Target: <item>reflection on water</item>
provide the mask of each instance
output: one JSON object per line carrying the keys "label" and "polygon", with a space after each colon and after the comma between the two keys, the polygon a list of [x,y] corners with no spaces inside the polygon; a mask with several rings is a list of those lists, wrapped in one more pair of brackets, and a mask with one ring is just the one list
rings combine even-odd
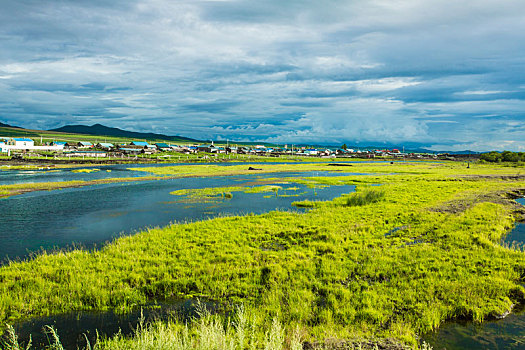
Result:
{"label": "reflection on water", "polygon": [[[285,194],[298,193],[300,196],[279,196],[275,195],[265,198],[268,193],[251,193],[235,192],[232,198],[225,198],[220,201],[215,200],[209,203],[183,201],[169,193],[176,190],[212,187],[231,186],[239,179],[250,181],[255,181],[255,175],[238,176],[170,179],[129,183],[120,183],[29,193],[0,200],[0,260],[22,258],[27,257],[30,253],[43,249],[63,248],[76,243],[89,248],[96,244],[100,244],[121,234],[128,234],[147,227],[164,226],[172,222],[194,221],[222,215],[243,214],[251,213],[258,214],[277,209],[286,210],[302,210],[291,206],[292,201],[303,200],[328,200],[354,190],[355,186],[335,186],[312,189],[302,185],[292,185],[298,189]],[[307,173],[280,173],[279,177],[289,177],[291,181],[296,177],[334,175],[334,173],[311,172]],[[276,174],[259,174],[256,178],[269,179]]]}
{"label": "reflection on water", "polygon": [[[525,244],[525,223],[523,222],[517,222],[514,227],[503,239],[503,243],[505,244],[512,245],[512,244],[523,245]],[[525,198],[519,198],[515,201],[522,205],[525,205]]]}
{"label": "reflection on water", "polygon": [[[131,177],[142,177],[150,174],[144,172],[132,171],[128,170],[130,165],[120,164],[122,165],[115,165],[98,167],[76,168],[69,168],[50,170],[37,170],[33,171],[19,170],[0,171],[0,185],[23,183],[60,182],[65,181],[87,181],[101,179]],[[92,171],[95,169],[100,169],[100,171]],[[84,172],[83,170],[89,171]]]}
{"label": "reflection on water", "polygon": [[523,245],[525,242],[525,223],[521,222],[517,222],[519,223],[516,223],[513,229],[504,237],[503,242],[506,243],[510,245],[514,244],[515,245]]}
{"label": "reflection on water", "polygon": [[137,328],[142,319],[144,324],[156,320],[169,320],[178,319],[186,321],[198,316],[199,309],[202,310],[203,306],[210,312],[217,312],[220,305],[210,302],[203,302],[192,300],[178,301],[160,303],[124,314],[117,314],[112,311],[104,312],[77,312],[47,317],[39,317],[23,322],[14,325],[21,344],[26,345],[31,335],[33,348],[40,349],[50,344],[44,331],[44,326],[51,326],[57,331],[61,343],[65,349],[86,348],[86,336],[92,346],[96,342],[97,335],[110,337],[120,332],[124,335],[132,335]]}
{"label": "reflection on water", "polygon": [[525,314],[524,310],[516,311],[503,319],[485,322],[478,324],[471,322],[461,322],[447,323],[434,332],[425,335],[421,338],[432,346],[434,350],[443,350],[492,349],[502,350],[503,349],[525,349]]}

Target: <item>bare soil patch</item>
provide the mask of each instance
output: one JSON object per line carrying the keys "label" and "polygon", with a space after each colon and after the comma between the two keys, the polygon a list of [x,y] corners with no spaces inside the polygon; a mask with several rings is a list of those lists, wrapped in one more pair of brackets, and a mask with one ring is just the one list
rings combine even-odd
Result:
{"label": "bare soil patch", "polygon": [[525,208],[516,202],[515,199],[525,196],[525,188],[520,188],[509,191],[502,191],[491,193],[475,194],[461,198],[458,198],[441,204],[435,207],[428,209],[431,211],[455,214],[461,213],[477,204],[486,202],[505,205],[514,207],[514,212],[518,217],[519,220],[525,220]]}

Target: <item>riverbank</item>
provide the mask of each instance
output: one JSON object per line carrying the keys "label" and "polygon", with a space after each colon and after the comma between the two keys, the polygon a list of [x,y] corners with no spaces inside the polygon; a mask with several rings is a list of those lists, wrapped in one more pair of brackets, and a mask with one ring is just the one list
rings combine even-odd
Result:
{"label": "riverbank", "polygon": [[[77,188],[103,184],[163,180],[179,178],[223,176],[229,176],[255,174],[280,173],[294,171],[298,172],[313,171],[323,172],[330,171],[335,172],[349,170],[346,168],[328,166],[322,163],[306,164],[295,164],[297,163],[258,166],[256,170],[249,164],[223,166],[206,164],[204,165],[183,165],[171,167],[129,168],[139,174],[144,172],[144,176],[99,179],[86,181],[64,181],[25,183],[18,184],[0,185],[0,198],[4,198],[31,192],[56,190],[70,188]],[[90,173],[102,170],[91,167],[86,169],[74,169],[69,171],[75,173]],[[43,171],[54,171],[52,169]],[[34,170],[32,169],[22,169],[25,170]]]}
{"label": "riverbank", "polygon": [[[80,167],[91,167],[117,165],[150,164],[153,168],[155,165],[178,164],[201,164],[212,163],[219,164],[242,163],[246,164],[259,163],[329,163],[351,164],[352,163],[391,163],[398,163],[403,161],[396,159],[387,159],[338,158],[336,159],[330,158],[308,157],[284,157],[280,158],[274,157],[252,156],[240,156],[232,158],[223,157],[195,156],[181,156],[170,158],[130,158],[98,159],[94,158],[78,159],[35,158],[13,159],[2,159],[0,156],[0,170],[29,170],[58,169]],[[427,160],[419,162],[433,162]]]}
{"label": "riverbank", "polygon": [[[499,175],[519,175],[520,169],[483,166],[467,169],[456,164],[376,165],[362,164],[351,171],[393,173],[397,175],[319,177],[307,180],[319,184],[357,184],[357,193],[343,196],[328,202],[315,202],[312,210],[304,214],[277,212],[257,216],[229,217],[151,229],[139,234],[118,239],[100,250],[91,252],[78,250],[38,256],[32,261],[11,263],[0,269],[0,321],[9,323],[37,315],[48,315],[80,310],[102,310],[115,309],[124,312],[157,299],[206,297],[228,305],[245,305],[255,316],[256,326],[263,333],[271,329],[275,318],[289,335],[299,328],[302,344],[320,342],[330,339],[392,339],[416,347],[419,335],[434,329],[448,319],[463,318],[479,322],[505,313],[514,304],[523,302],[525,295],[523,286],[525,255],[519,247],[500,246],[501,239],[520,215],[520,208],[506,193],[524,193],[525,183],[520,177]],[[366,200],[369,191],[383,192],[373,201]],[[499,176],[466,178],[463,176],[492,174]]]}
{"label": "riverbank", "polygon": [[[355,162],[364,161],[370,161],[370,159],[362,158],[351,158],[347,157],[333,158],[290,156],[274,157],[253,155],[199,154],[170,154],[164,155],[147,155],[107,158],[85,157],[28,157],[18,158],[0,157],[0,166],[39,166],[43,167],[47,166],[82,165],[102,165],[125,164],[154,164],[177,163],[208,163],[212,162],[221,163],[244,162],[260,162],[264,163],[285,162],[332,162],[336,160],[342,162],[351,161]],[[377,159],[380,161],[385,161],[385,159]]]}
{"label": "riverbank", "polygon": [[152,176],[146,176],[142,177],[115,178],[86,181],[72,181],[52,182],[32,183],[0,185],[0,199],[32,192],[41,191],[48,191],[72,188],[77,188],[97,185],[115,183],[162,180],[167,178],[166,177]]}
{"label": "riverbank", "polygon": [[[352,170],[347,164],[319,163],[256,164],[247,163],[246,164],[228,165],[205,164],[197,165],[185,165],[154,167],[132,167],[128,169],[138,173],[136,174],[144,173],[144,176],[116,178],[110,178],[87,181],[68,181],[14,184],[4,185],[0,185],[0,198],[12,196],[35,191],[52,190],[83,187],[95,185],[125,182],[160,180],[179,178],[224,176],[248,175],[259,174],[293,172],[301,173],[302,172],[348,172]],[[376,165],[357,164],[360,171],[373,170],[378,173],[390,173],[393,169],[389,163]],[[93,166],[86,169],[70,170],[77,173],[82,172],[87,173],[99,171],[104,168],[98,169]],[[402,172],[411,172],[409,167],[405,166],[398,170]],[[35,170],[24,168],[10,169],[11,170]],[[45,171],[53,171],[53,169],[46,169]]]}

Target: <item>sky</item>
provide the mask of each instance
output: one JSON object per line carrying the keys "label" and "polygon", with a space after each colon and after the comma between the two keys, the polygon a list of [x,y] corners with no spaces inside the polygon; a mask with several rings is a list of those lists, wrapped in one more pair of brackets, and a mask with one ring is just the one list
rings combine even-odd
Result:
{"label": "sky", "polygon": [[0,121],[27,128],[49,129],[72,124],[91,125],[97,123],[133,131],[162,133],[209,140],[262,141],[289,144],[403,145],[438,150],[502,150],[525,151],[525,2],[521,0],[346,0],[267,0],[168,1],[161,0],[0,0]]}

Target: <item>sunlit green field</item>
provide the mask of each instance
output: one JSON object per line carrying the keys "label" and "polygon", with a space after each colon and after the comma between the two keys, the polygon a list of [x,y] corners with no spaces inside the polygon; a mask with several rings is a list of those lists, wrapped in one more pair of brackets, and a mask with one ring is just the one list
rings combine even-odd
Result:
{"label": "sunlit green field", "polygon": [[[97,251],[77,250],[39,256],[28,262],[14,262],[0,268],[0,322],[4,324],[38,315],[48,315],[77,310],[105,310],[113,308],[123,312],[151,301],[173,298],[202,298],[214,300],[234,309],[243,306],[255,331],[249,334],[259,340],[254,348],[264,348],[271,330],[280,334],[285,348],[299,348],[304,341],[323,342],[328,339],[375,339],[380,342],[390,339],[416,347],[418,335],[434,329],[447,319],[464,318],[480,322],[505,312],[514,304],[524,302],[525,256],[522,246],[501,245],[501,239],[525,211],[511,199],[518,194],[525,194],[524,168],[473,164],[468,168],[463,163],[397,163],[392,164],[355,164],[351,167],[335,167],[324,164],[258,165],[263,172],[333,170],[374,174],[366,176],[346,175],[297,179],[311,185],[356,184],[358,191],[327,202],[306,203],[311,209],[308,213],[276,212],[254,216],[228,217],[151,229],[135,235],[118,239]],[[153,334],[183,338],[186,326],[187,340],[197,344],[203,328],[196,324],[157,324],[132,340],[121,337],[100,344],[101,348],[130,348],[148,334]],[[156,175],[179,176],[234,175],[249,173],[246,165],[226,167],[210,166],[156,167],[146,170]],[[236,327],[224,319],[218,321],[224,336],[235,337]],[[226,189],[210,189],[208,195],[243,190],[235,187]]]}

